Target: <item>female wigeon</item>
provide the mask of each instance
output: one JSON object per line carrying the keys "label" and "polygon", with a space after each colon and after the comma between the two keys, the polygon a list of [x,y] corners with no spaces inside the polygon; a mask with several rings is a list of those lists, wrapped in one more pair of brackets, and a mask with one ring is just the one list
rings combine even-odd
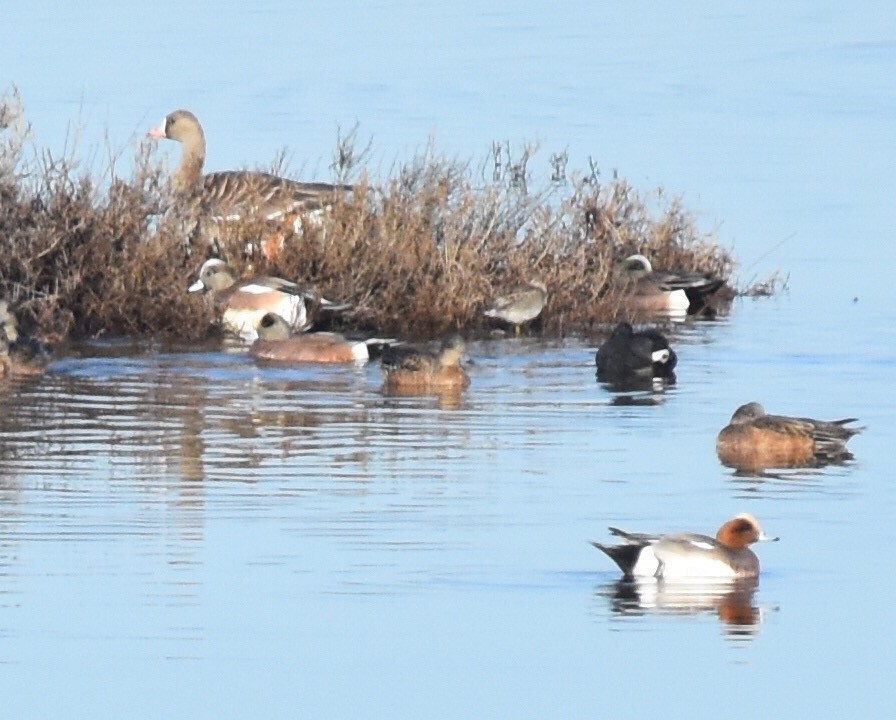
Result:
{"label": "female wigeon", "polygon": [[346,305],[337,305],[304,288],[293,282],[275,277],[260,277],[239,281],[236,272],[222,260],[213,258],[206,261],[201,268],[198,279],[188,288],[188,292],[209,291],[213,293],[217,302],[223,307],[223,323],[226,330],[238,334],[247,342],[257,339],[257,327],[265,313],[275,313],[284,319],[294,330],[301,331],[310,326],[309,307],[314,311],[319,309],[335,311],[345,309]]}
{"label": "female wigeon", "polygon": [[42,374],[44,370],[43,366],[35,363],[10,350],[10,344],[4,339],[0,339],[0,378],[12,378],[33,376]]}
{"label": "female wigeon", "polygon": [[291,213],[321,209],[335,193],[353,189],[348,185],[335,185],[317,182],[300,182],[262,172],[244,170],[216,172],[202,175],[206,152],[206,144],[203,130],[196,116],[187,110],[175,110],[167,115],[159,126],[149,131],[148,135],[155,139],[170,139],[181,143],[183,147],[181,161],[172,178],[172,184],[176,192],[190,196],[198,196],[203,208],[212,215],[228,220],[234,220],[251,216],[269,220],[281,219]]}
{"label": "female wigeon", "polygon": [[339,334],[322,332],[298,335],[293,334],[291,327],[281,316],[268,312],[261,319],[257,327],[258,338],[250,348],[250,354],[259,359],[278,362],[297,363],[335,363],[364,362],[369,359],[368,343],[364,342],[351,343]]}
{"label": "female wigeon", "polygon": [[0,377],[21,377],[38,375],[44,373],[44,360],[47,354],[45,349],[40,342],[33,338],[25,336],[19,331],[18,322],[5,300],[0,300]]}
{"label": "female wigeon", "polygon": [[655,329],[647,329],[636,332],[628,322],[621,322],[614,329],[609,339],[600,346],[595,357],[598,379],[604,382],[625,384],[632,380],[659,378],[671,382],[675,381],[674,369],[677,363],[677,356],[662,333]]}
{"label": "female wigeon", "polygon": [[494,299],[491,305],[484,312],[485,316],[500,319],[514,326],[516,335],[520,334],[520,326],[538,317],[546,304],[548,295],[546,285],[540,279],[531,279],[526,284],[517,287],[509,292]]}
{"label": "female wigeon", "polygon": [[608,528],[612,534],[623,539],[619,545],[592,544],[608,555],[619,567],[627,580],[661,580],[669,582],[719,582],[758,577],[760,568],[758,558],[747,546],[757,541],[777,541],[778,537],[770,537],[764,534],[758,522],[752,515],[743,513],[724,523],[718,531],[715,538],[696,533],[681,533],[658,535],[631,533],[612,527]]}
{"label": "female wigeon", "polygon": [[460,337],[454,337],[448,341],[439,353],[430,353],[423,350],[400,346],[386,346],[383,351],[381,363],[385,373],[385,387],[390,390],[420,392],[447,390],[462,390],[470,384],[469,376],[460,364],[460,360],[465,350],[465,343]]}
{"label": "female wigeon", "polygon": [[766,414],[762,405],[757,402],[750,402],[738,408],[733,415],[730,422],[718,435],[716,445],[717,453],[722,463],[730,467],[747,470],[781,467],[808,467],[840,462],[851,459],[853,455],[845,448],[848,439],[862,431],[864,427],[845,427],[849,423],[856,422],[857,418],[848,418],[832,421],[822,421],[809,418],[791,417]]}
{"label": "female wigeon", "polygon": [[622,262],[619,280],[625,289],[628,304],[644,312],[678,316],[698,314],[706,309],[709,298],[720,289],[724,281],[702,273],[673,270],[654,270],[649,259],[640,253],[628,257]]}

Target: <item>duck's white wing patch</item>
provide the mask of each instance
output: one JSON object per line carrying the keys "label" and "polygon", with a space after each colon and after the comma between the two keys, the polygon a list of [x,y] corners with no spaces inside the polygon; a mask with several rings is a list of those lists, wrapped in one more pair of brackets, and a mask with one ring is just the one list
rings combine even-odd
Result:
{"label": "duck's white wing patch", "polygon": [[714,545],[708,542],[700,540],[688,540],[687,542],[692,546],[699,549],[704,550],[710,550],[714,549]]}

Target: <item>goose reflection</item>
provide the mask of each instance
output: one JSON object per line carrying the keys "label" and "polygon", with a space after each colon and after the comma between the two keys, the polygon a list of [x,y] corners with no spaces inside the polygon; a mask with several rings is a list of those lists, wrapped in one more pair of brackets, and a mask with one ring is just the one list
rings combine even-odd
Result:
{"label": "goose reflection", "polygon": [[757,632],[765,610],[755,602],[755,593],[758,586],[758,578],[745,578],[733,583],[697,583],[691,584],[621,580],[599,589],[597,593],[610,599],[610,610],[617,615],[629,617],[653,614],[669,616],[679,616],[716,615],[721,623],[724,634],[733,638],[752,638]]}

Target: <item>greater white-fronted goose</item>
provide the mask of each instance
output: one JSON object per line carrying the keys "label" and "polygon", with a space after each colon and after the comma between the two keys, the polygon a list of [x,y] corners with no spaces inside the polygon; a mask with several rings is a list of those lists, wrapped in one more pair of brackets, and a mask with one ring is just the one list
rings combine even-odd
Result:
{"label": "greater white-fronted goose", "polygon": [[237,220],[252,217],[267,220],[282,220],[292,214],[307,213],[324,209],[336,193],[352,190],[352,186],[313,182],[301,182],[258,171],[240,170],[203,173],[206,150],[205,136],[199,121],[192,112],[181,109],[169,113],[157,127],[149,131],[148,136],[157,139],[170,139],[181,143],[183,147],[181,160],[172,178],[172,186],[179,196],[190,201],[198,202],[202,212],[217,221]]}

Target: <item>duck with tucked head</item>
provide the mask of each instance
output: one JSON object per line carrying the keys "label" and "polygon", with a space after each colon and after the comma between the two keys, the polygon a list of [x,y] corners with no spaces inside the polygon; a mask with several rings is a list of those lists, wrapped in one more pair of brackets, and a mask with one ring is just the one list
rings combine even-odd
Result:
{"label": "duck with tucked head", "polygon": [[655,378],[675,383],[674,369],[677,363],[677,356],[662,333],[655,329],[647,329],[635,332],[631,324],[627,322],[621,322],[614,329],[609,339],[600,346],[595,357],[598,379],[602,381],[622,385],[645,379],[650,380]]}
{"label": "duck with tucked head", "polygon": [[722,463],[727,466],[743,470],[772,468],[813,467],[849,460],[853,457],[846,446],[849,439],[862,431],[865,427],[846,427],[849,423],[857,422],[856,417],[830,421],[767,414],[759,402],[750,402],[738,408],[732,416],[730,423],[718,433],[716,445],[717,453]]}
{"label": "duck with tucked head", "polygon": [[340,334],[320,332],[295,335],[288,323],[281,316],[268,312],[261,319],[257,327],[258,338],[250,348],[250,355],[262,360],[286,363],[338,363],[365,362],[370,358],[368,343],[383,341],[351,342]]}
{"label": "duck with tucked head", "polygon": [[609,531],[623,541],[613,546],[592,541],[594,546],[606,553],[619,567],[627,580],[662,580],[668,582],[688,582],[692,583],[732,581],[758,577],[760,570],[759,560],[749,547],[753,543],[763,541],[777,541],[778,538],[765,535],[758,521],[751,514],[743,513],[722,524],[715,537],[694,533],[679,533],[656,535],[628,532],[611,526]]}
{"label": "duck with tucked head", "polygon": [[300,331],[310,327],[313,313],[319,310],[339,311],[347,309],[348,305],[339,305],[296,283],[277,277],[258,277],[240,281],[235,271],[221,259],[213,258],[206,261],[201,268],[198,279],[188,288],[188,292],[208,291],[212,293],[221,310],[224,328],[250,342],[258,338],[257,327],[265,313],[274,313],[284,319],[293,330]]}

